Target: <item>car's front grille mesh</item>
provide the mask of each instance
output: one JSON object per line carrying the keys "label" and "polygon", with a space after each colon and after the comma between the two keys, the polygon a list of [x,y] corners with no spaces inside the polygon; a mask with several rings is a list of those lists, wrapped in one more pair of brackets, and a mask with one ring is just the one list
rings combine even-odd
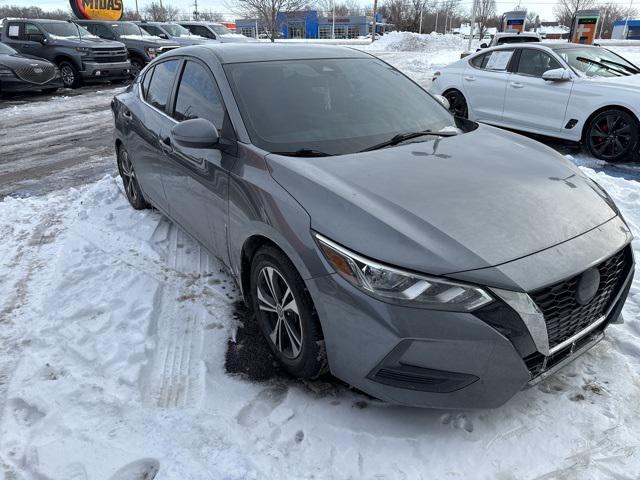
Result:
{"label": "car's front grille mesh", "polygon": [[604,261],[596,267],[600,274],[600,283],[596,293],[589,303],[582,305],[577,301],[577,287],[581,276],[579,275],[529,294],[545,316],[550,348],[558,345],[584,329],[602,317],[610,306],[615,297],[615,293],[619,291],[631,267],[631,259],[630,246],[626,248]]}
{"label": "car's front grille mesh", "polygon": [[36,66],[28,65],[15,68],[14,71],[17,77],[28,82],[38,84],[43,84],[53,79],[56,73],[56,67],[52,65],[38,65]]}
{"label": "car's front grille mesh", "polygon": [[84,60],[99,63],[115,63],[126,62],[128,58],[128,54],[126,49],[114,49],[112,48],[108,49],[92,48],[90,54],[91,55]]}

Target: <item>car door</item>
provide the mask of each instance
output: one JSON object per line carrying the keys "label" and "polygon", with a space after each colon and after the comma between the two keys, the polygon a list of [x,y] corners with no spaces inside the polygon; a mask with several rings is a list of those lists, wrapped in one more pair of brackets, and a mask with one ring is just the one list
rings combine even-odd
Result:
{"label": "car door", "polygon": [[166,168],[163,168],[163,179],[171,216],[218,257],[227,263],[226,231],[228,210],[228,194],[229,172],[235,161],[235,137],[223,101],[213,74],[207,66],[196,59],[187,58],[181,68],[181,73],[174,97],[172,115],[176,123],[197,118],[202,118],[210,121],[218,128],[220,139],[220,148],[191,148],[178,144],[172,140],[171,131],[166,131],[164,139]]}
{"label": "car door", "polygon": [[514,50],[510,49],[501,49],[484,53],[471,59],[464,70],[462,81],[463,92],[467,100],[470,118],[488,123],[501,121],[507,80],[509,76],[508,69]]}
{"label": "car door", "polygon": [[168,115],[168,107],[180,61],[179,59],[169,59],[158,63],[146,71],[139,86],[140,90],[141,102],[136,102],[130,111],[124,114],[129,117],[130,128],[129,153],[139,183],[144,193],[152,203],[166,212],[169,211],[162,180],[163,173],[162,169],[166,167],[164,160],[164,152],[161,146],[161,139],[175,122]]}
{"label": "car door", "polygon": [[547,81],[542,78],[543,72],[554,69],[564,68],[561,63],[544,50],[537,48],[520,47],[514,60],[513,73],[507,84],[503,117],[503,122],[506,126],[538,133],[554,135],[563,129],[565,124],[565,115],[573,84],[573,81]]}
{"label": "car door", "polygon": [[9,21],[6,32],[7,32],[3,42],[11,47],[21,53],[26,53],[24,46],[25,42],[23,41],[24,37],[24,22],[16,21]]}
{"label": "car door", "polygon": [[46,48],[42,42],[36,39],[44,38],[44,32],[35,24],[27,22],[24,24],[23,45],[23,53],[36,57],[45,58],[47,57]]}

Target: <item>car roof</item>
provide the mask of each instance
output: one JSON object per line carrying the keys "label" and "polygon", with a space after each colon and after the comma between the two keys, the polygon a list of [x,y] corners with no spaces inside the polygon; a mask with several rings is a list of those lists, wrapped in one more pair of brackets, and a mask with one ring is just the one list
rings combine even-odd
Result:
{"label": "car roof", "polygon": [[173,54],[177,55],[194,53],[205,49],[212,52],[222,64],[290,60],[339,58],[372,58],[372,56],[364,52],[347,47],[323,45],[312,45],[265,43],[230,43],[225,44],[208,44],[181,48],[163,55],[164,59]]}
{"label": "car roof", "polygon": [[34,23],[69,23],[73,21],[71,20],[64,20],[46,19],[42,19],[22,18],[5,18],[1,21],[7,20],[5,21],[28,21]]}
{"label": "car roof", "polygon": [[177,23],[183,25],[222,25],[221,23],[212,21],[178,21],[174,23]]}
{"label": "car roof", "polygon": [[495,35],[498,37],[519,37],[517,36],[526,37],[539,37],[539,35],[535,32],[500,32]]}
{"label": "car roof", "polygon": [[134,24],[137,22],[131,21],[119,21],[97,20],[78,19],[76,19],[78,20],[72,20],[75,22],[81,24],[86,23],[90,23],[107,24],[109,25],[114,24],[129,23]]}

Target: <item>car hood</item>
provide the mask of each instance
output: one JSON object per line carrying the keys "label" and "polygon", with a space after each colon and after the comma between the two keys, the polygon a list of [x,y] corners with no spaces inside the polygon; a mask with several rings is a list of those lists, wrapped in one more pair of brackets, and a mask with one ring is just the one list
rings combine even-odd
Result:
{"label": "car hood", "polygon": [[0,65],[5,66],[12,69],[18,68],[33,67],[49,67],[53,64],[43,59],[30,58],[20,55],[10,55],[2,54],[0,57]]}
{"label": "car hood", "polygon": [[417,271],[440,275],[494,266],[538,252],[585,233],[616,216],[616,211],[604,198],[604,194],[568,160],[548,147],[522,136],[481,125],[473,132],[445,138],[427,138],[427,141],[374,151],[333,157],[299,158],[268,154],[267,160],[274,179],[288,191],[310,215],[312,229],[354,251],[379,261]]}
{"label": "car hood", "polygon": [[88,47],[113,48],[115,49],[120,48],[124,48],[124,44],[119,41],[109,40],[97,37],[83,37],[82,39],[56,36],[54,35],[49,35],[54,44],[59,46],[78,47]]}
{"label": "car hood", "polygon": [[606,86],[607,88],[616,87],[631,91],[637,93],[638,89],[640,86],[640,74],[618,77],[583,77],[585,81],[589,85],[597,84],[598,85]]}
{"label": "car hood", "polygon": [[121,35],[120,39],[130,45],[137,45],[149,47],[159,47],[170,46],[175,47],[179,46],[177,42],[171,40],[167,40],[152,36],[130,35]]}

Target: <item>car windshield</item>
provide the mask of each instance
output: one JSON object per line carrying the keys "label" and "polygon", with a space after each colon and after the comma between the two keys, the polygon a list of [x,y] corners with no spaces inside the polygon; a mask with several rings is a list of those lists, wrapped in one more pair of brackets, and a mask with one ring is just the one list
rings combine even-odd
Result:
{"label": "car windshield", "polygon": [[175,37],[186,37],[191,36],[190,32],[185,28],[180,25],[174,24],[164,24],[160,27],[170,34],[170,36]]}
{"label": "car windshield", "polygon": [[70,38],[88,37],[91,38],[96,37],[81,26],[70,22],[68,23],[39,23],[40,27],[44,29],[49,34],[57,37]]}
{"label": "car windshield", "polygon": [[0,43],[0,55],[13,55],[17,53],[15,50],[8,46],[4,44]]}
{"label": "car windshield", "polygon": [[639,71],[637,67],[618,55],[606,49],[598,47],[576,47],[572,48],[557,49],[556,53],[576,71],[588,77],[612,77],[623,76],[633,74]]}
{"label": "car windshield", "polygon": [[138,25],[131,23],[125,23],[111,24],[111,27],[117,32],[118,36],[125,37],[148,37],[152,35],[142,29]]}
{"label": "car windshield", "polygon": [[216,33],[222,35],[227,35],[233,33],[223,25],[210,24],[210,28]]}
{"label": "car windshield", "polygon": [[[365,58],[277,61],[227,64],[225,70],[252,143],[270,152],[293,152],[310,149],[334,155],[358,152],[388,140],[399,134],[427,131],[433,132],[456,131],[456,122],[452,115],[424,90],[399,72],[382,61]],[[420,137],[421,140],[434,137]]]}

